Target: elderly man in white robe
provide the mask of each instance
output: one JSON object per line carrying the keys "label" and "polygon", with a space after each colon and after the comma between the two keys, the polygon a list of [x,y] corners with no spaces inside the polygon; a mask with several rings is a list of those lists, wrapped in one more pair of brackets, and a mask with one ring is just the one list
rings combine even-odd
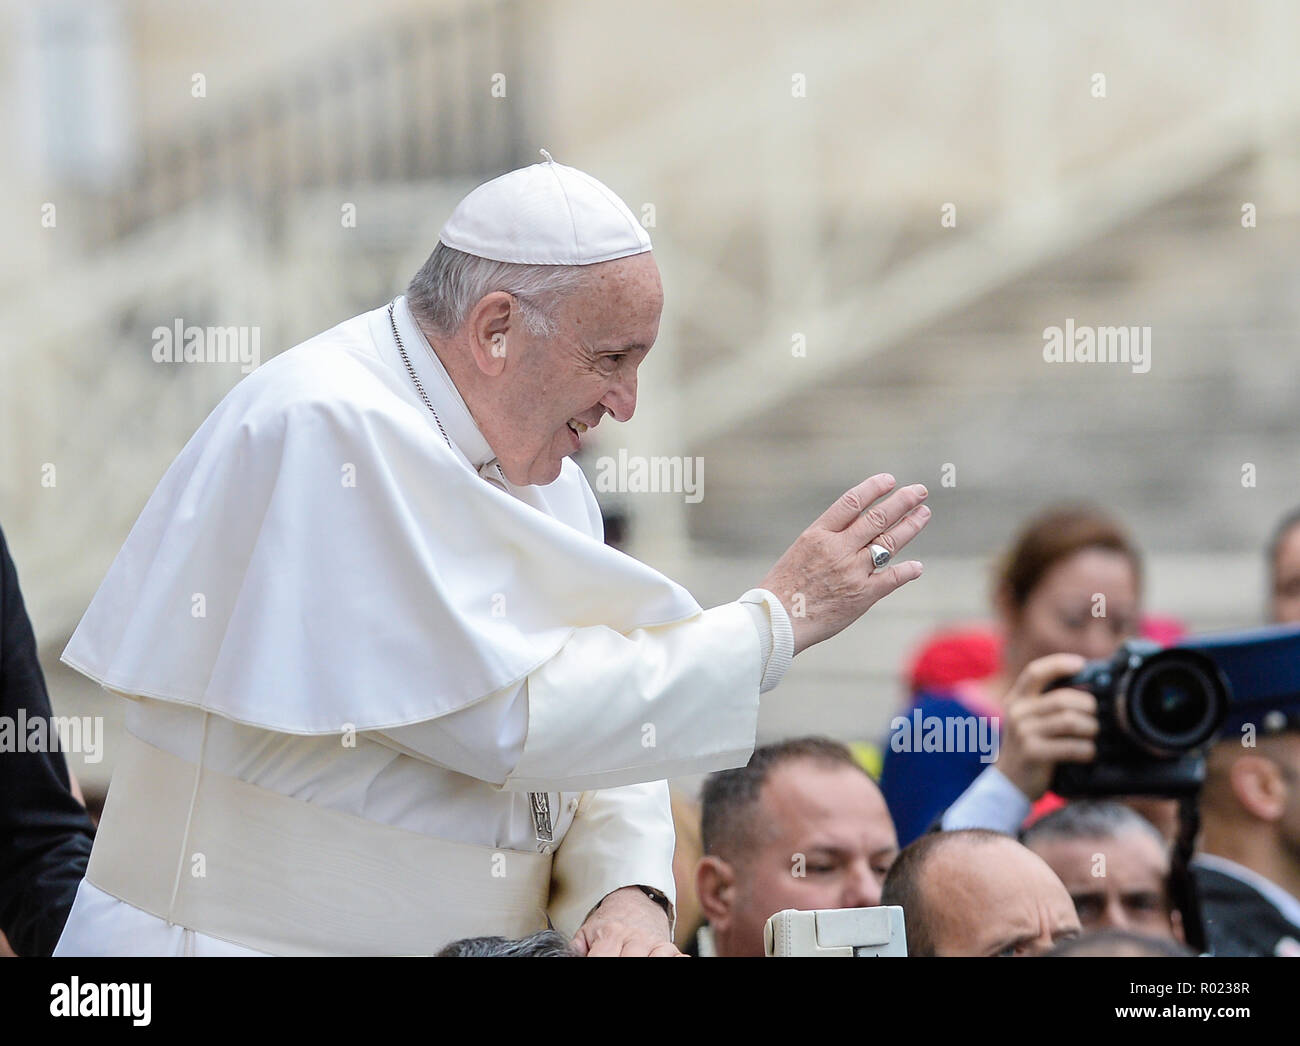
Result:
{"label": "elderly man in white robe", "polygon": [[800,651],[841,631],[885,595],[921,574],[919,562],[887,563],[927,523],[926,490],[878,474],[851,488],[795,541],[759,585],[732,602],[704,611],[680,585],[604,544],[597,502],[571,456],[604,417],[626,422],[636,408],[637,370],[656,339],[664,295],[648,236],[626,206],[598,180],[547,158],[479,186],[458,205],[406,295],[285,351],[240,382],[204,422],[155,489],[62,658],[128,702],[125,733],[92,856],[56,954],[429,954],[466,935],[520,936],[553,925],[586,955],[674,955],[673,833],[665,778],[744,765],[754,745],[758,705]]}

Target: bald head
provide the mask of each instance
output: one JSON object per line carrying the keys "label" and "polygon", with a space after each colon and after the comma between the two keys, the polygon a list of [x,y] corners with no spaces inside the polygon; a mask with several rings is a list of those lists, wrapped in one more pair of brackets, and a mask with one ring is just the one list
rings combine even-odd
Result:
{"label": "bald head", "polygon": [[1060,879],[1042,859],[1008,836],[978,829],[926,835],[903,850],[885,881],[881,904],[903,906],[910,955],[993,956],[1042,955],[1060,941],[1080,933],[1080,924],[1070,897]]}

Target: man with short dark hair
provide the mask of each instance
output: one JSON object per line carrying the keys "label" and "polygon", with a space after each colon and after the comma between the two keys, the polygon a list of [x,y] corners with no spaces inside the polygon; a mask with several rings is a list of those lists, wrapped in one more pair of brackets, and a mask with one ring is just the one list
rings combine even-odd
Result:
{"label": "man with short dark hair", "polygon": [[880,904],[903,907],[909,956],[1028,956],[1044,954],[1063,940],[1080,934],[1080,924],[1069,895],[1058,877],[1041,858],[1009,836],[981,829],[926,834],[903,850],[886,877]]}
{"label": "man with short dark hair", "polygon": [[1149,937],[1182,939],[1181,918],[1173,908],[1169,892],[1170,856],[1162,834],[1151,822],[1126,805],[1112,801],[1074,801],[1040,819],[1022,833],[1022,843],[1046,861],[1068,890],[1085,933],[1106,929],[1127,930]]}
{"label": "man with short dark hair", "polygon": [[703,857],[697,867],[696,884],[702,910],[709,922],[701,953],[722,956],[764,956],[763,926],[774,913],[787,909],[808,910],[878,906],[881,886],[898,848],[895,829],[879,789],[841,743],[811,736],[757,748],[746,767],[712,774],[702,792]]}
{"label": "man with short dark hair", "polygon": [[[1192,868],[1210,949],[1216,955],[1300,955],[1300,700],[1293,696],[1264,711],[1257,708],[1231,714],[1208,758],[1206,780],[1201,797],[1202,837]],[[1275,623],[1300,623],[1300,507],[1287,514],[1276,526],[1267,551],[1270,585],[1270,616]],[[1238,698],[1255,699],[1258,694],[1237,694]]]}
{"label": "man with short dark hair", "polygon": [[1258,724],[1250,746],[1239,722],[1232,721],[1208,756],[1207,779],[1201,797],[1202,834],[1199,853],[1191,861],[1210,949],[1215,955],[1300,955],[1300,714],[1279,709]]}

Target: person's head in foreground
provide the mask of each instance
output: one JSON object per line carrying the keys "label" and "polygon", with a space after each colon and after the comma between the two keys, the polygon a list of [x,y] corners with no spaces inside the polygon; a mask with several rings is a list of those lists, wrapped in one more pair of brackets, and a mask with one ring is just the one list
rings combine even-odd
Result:
{"label": "person's head in foreground", "polygon": [[1293,715],[1283,728],[1267,734],[1262,724],[1249,745],[1241,732],[1229,730],[1211,750],[1207,762],[1207,774],[1201,797],[1202,832],[1200,850],[1227,859],[1264,877],[1296,898],[1300,898],[1300,716]]}
{"label": "person's head in foreground", "polygon": [[575,953],[563,935],[553,930],[544,930],[520,939],[513,939],[497,936],[465,938],[452,942],[436,953],[437,957],[577,957]]}
{"label": "person's head in foreground", "polygon": [[1292,511],[1278,524],[1268,548],[1270,587],[1270,618],[1277,623],[1300,623],[1300,508]]}
{"label": "person's head in foreground", "polygon": [[1181,917],[1172,907],[1169,889],[1170,858],[1163,835],[1151,822],[1124,804],[1106,801],[1075,801],[1041,818],[1022,833],[1022,843],[1045,860],[1068,890],[1085,933],[1108,929],[1129,931],[1145,936],[1182,940]]}
{"label": "person's head in foreground", "polygon": [[1007,685],[1033,660],[1050,654],[1073,653],[1090,660],[1112,656],[1120,643],[1138,633],[1141,618],[1142,566],[1139,552],[1121,524],[1096,507],[1065,505],[1049,509],[1025,523],[1005,557],[994,586],[994,605],[1003,635],[1003,677]]}
{"label": "person's head in foreground", "polygon": [[746,767],[714,773],[703,787],[701,804],[704,853],[696,872],[696,889],[718,956],[764,956],[763,926],[777,911],[868,907],[880,904],[881,886],[898,849],[893,823],[877,786],[843,745],[824,738],[800,738],[757,748]]}
{"label": "person's head in foreground", "polygon": [[1137,933],[1112,928],[1067,939],[1046,954],[1050,957],[1120,957],[1141,958],[1194,957],[1194,953],[1184,945],[1168,937],[1148,937]]}
{"label": "person's head in foreground", "polygon": [[[1033,661],[1056,655],[1071,654],[1089,661],[1113,657],[1123,642],[1139,634],[1142,615],[1143,568],[1139,549],[1121,523],[1101,508],[1089,505],[1062,505],[1050,508],[1026,522],[1003,560],[994,588],[994,604],[1004,639],[1000,692],[1019,690],[1020,676]],[[1177,806],[1172,800],[1132,795],[1121,800],[1155,824],[1170,841],[1177,833]],[[1056,720],[1064,709],[1079,722],[1079,700],[1095,706],[1089,699],[1078,696],[1029,701],[1029,710],[1045,720]],[[1060,737],[1062,749],[1076,748],[1089,731]],[[1023,780],[1011,779],[1036,801],[1047,786],[1026,790]],[[1015,745],[1015,739],[1003,737],[1003,743]],[[1032,693],[1023,695],[1034,700],[1043,695]]]}
{"label": "person's head in foreground", "polygon": [[1043,859],[1007,835],[980,829],[925,834],[900,852],[885,881],[881,904],[903,907],[909,956],[1029,956],[1045,954],[1060,942],[1081,933],[1080,923],[1065,886]]}
{"label": "person's head in foreground", "polygon": [[[637,369],[657,337],[663,301],[661,281],[647,233],[621,200],[593,177],[549,160],[518,170],[480,186],[461,201],[442,232],[439,243],[407,288],[408,305],[512,484],[549,484],[559,476],[564,458],[578,451],[584,434],[608,415],[621,422],[632,417],[637,397]],[[516,227],[502,239],[500,214],[532,215],[526,236]]]}

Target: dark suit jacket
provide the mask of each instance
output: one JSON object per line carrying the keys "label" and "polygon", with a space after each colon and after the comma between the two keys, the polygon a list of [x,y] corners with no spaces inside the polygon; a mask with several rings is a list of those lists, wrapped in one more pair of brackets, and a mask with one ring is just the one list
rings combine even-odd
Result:
{"label": "dark suit jacket", "polygon": [[1300,928],[1288,921],[1275,907],[1250,885],[1218,871],[1197,866],[1193,861],[1192,872],[1200,902],[1208,945],[1213,955],[1230,956],[1274,956],[1277,944],[1284,936],[1300,942]]}
{"label": "dark suit jacket", "polygon": [[[71,793],[67,767],[62,752],[21,753],[0,751],[0,928],[19,955],[49,955],[58,941],[91,852],[93,828],[86,811]],[[15,721],[23,708],[27,719],[52,715],[32,628],[19,590],[17,574],[3,535],[0,531],[0,714]]]}

